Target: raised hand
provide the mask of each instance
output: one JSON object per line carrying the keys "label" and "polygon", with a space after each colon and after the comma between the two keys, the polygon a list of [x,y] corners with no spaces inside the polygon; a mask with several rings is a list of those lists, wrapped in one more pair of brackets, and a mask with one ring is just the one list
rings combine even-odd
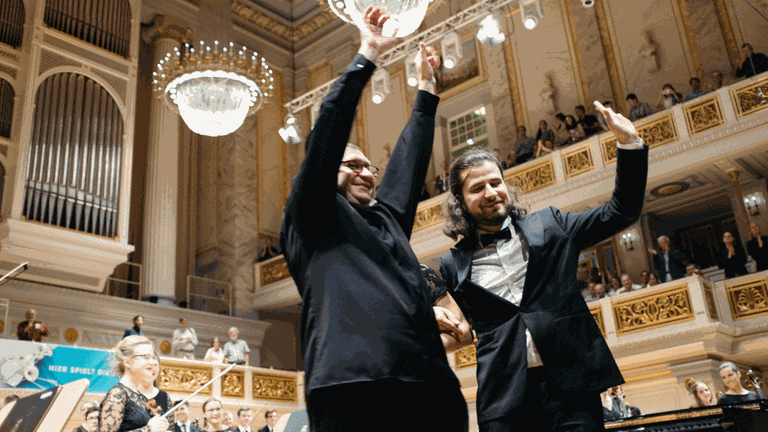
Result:
{"label": "raised hand", "polygon": [[[384,25],[390,18],[390,14],[386,13],[386,9],[382,7],[377,7],[369,6],[365,11],[360,19],[356,24],[360,30],[361,40],[361,47],[360,52],[364,53],[372,62],[380,54],[386,51],[397,43],[396,38],[384,35]],[[368,48],[372,48],[376,52],[370,53],[374,58],[369,57],[368,52]]]}
{"label": "raised hand", "polygon": [[419,51],[414,59],[419,81],[419,88],[425,89],[422,85],[427,84],[430,91],[434,92],[434,86],[436,82],[433,70],[440,66],[440,58],[433,47],[427,46],[422,42],[419,47]]}
{"label": "raised hand", "polygon": [[620,144],[628,144],[636,142],[638,138],[637,132],[632,122],[620,114],[615,113],[611,108],[606,108],[599,102],[595,100],[594,106],[598,112],[603,115],[608,127],[614,134]]}

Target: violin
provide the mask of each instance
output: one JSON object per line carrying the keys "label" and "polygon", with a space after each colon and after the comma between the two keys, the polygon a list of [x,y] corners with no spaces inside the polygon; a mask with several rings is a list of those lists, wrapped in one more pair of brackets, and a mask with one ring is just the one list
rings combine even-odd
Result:
{"label": "violin", "polygon": [[765,399],[765,396],[761,388],[761,384],[760,380],[754,372],[754,371],[750,369],[747,374],[749,381],[754,387],[755,391],[761,399]]}
{"label": "violin", "polygon": [[157,406],[157,402],[153,399],[152,399],[147,402],[146,407],[153,417],[161,416],[163,411],[161,407]]}

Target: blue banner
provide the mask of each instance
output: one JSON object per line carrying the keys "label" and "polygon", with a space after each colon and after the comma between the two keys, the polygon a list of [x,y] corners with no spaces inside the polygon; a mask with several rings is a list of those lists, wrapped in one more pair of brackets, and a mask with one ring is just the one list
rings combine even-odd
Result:
{"label": "blue banner", "polygon": [[96,349],[65,346],[61,346],[53,344],[10,340],[0,340],[0,388],[13,388],[42,390],[69,383],[86,377],[90,382],[89,392],[105,393],[120,380],[113,371],[113,354],[109,351]]}

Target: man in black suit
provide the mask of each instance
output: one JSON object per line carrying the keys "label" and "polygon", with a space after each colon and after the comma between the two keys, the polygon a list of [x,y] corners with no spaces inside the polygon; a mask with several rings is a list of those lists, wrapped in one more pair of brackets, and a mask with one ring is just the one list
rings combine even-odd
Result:
{"label": "man in black suit", "polygon": [[427,173],[433,142],[437,104],[433,70],[440,62],[433,49],[421,44],[416,63],[420,86],[411,115],[394,148],[375,201],[372,196],[377,171],[358,147],[347,144],[359,99],[374,70],[376,57],[397,42],[381,34],[388,17],[381,8],[368,8],[359,24],[362,44],[359,53],[335,83],[322,104],[318,118],[307,139],[306,156],[286,204],[281,231],[281,246],[303,302],[301,339],[305,370],[307,410],[311,431],[403,430],[402,418],[389,414],[401,411],[403,406],[418,407],[420,414],[406,424],[407,430],[467,431],[468,425],[467,407],[443,349],[426,281],[422,278],[419,263],[409,243],[421,189]]}
{"label": "man in black suit", "polygon": [[124,332],[123,339],[129,336],[143,336],[141,329],[142,324],[143,326],[144,316],[138,315],[133,318],[133,327],[127,328]]}
{"label": "man in black suit", "polygon": [[[174,412],[174,419],[175,421],[173,429],[174,432],[202,432],[202,429],[197,426],[193,424],[189,416],[189,411],[190,407],[188,402],[183,402]],[[180,401],[175,404],[178,405],[182,402]]]}
{"label": "man in black suit", "polygon": [[647,149],[629,120],[596,102],[596,107],[618,139],[615,191],[608,204],[580,213],[562,213],[552,206],[529,215],[516,204],[518,192],[505,184],[498,161],[486,152],[469,152],[456,159],[451,169],[445,233],[455,239],[463,237],[450,252],[440,258],[440,269],[450,292],[435,306],[446,350],[451,350],[471,343],[471,332],[467,331],[468,320],[477,336],[478,421],[481,432],[511,431],[519,429],[521,419],[534,422],[536,430],[601,431],[603,422],[600,394],[604,389],[622,383],[623,378],[601,333],[579,291],[576,274],[579,253],[634,223],[641,213],[647,176]]}
{"label": "man in black suit", "polygon": [[264,427],[258,430],[258,432],[273,432],[278,419],[278,415],[276,410],[268,410],[265,414],[265,419],[267,423]]}
{"label": "man in black suit", "polygon": [[761,271],[768,270],[768,244],[768,236],[761,236],[761,227],[756,223],[750,223],[750,233],[752,237],[746,244],[749,255],[755,261],[756,267],[756,271]]}
{"label": "man in black suit", "polygon": [[662,283],[685,277],[685,266],[683,262],[682,252],[677,249],[670,249],[670,239],[666,235],[662,235],[657,240],[661,253],[652,248],[647,249],[652,256],[654,266],[661,279],[659,282]]}

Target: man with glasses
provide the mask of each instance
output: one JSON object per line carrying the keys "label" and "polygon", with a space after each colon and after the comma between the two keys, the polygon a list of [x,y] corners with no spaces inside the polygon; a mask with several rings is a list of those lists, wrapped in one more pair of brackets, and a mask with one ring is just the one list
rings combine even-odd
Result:
{"label": "man with glasses", "polygon": [[350,430],[403,430],[402,418],[380,414],[397,412],[404,406],[418,406],[421,414],[408,423],[407,430],[467,431],[467,407],[443,349],[426,281],[421,277],[419,263],[409,243],[418,203],[417,198],[425,180],[431,154],[437,105],[433,70],[440,62],[434,50],[421,43],[416,62],[420,86],[410,117],[392,153],[375,201],[373,195],[377,170],[358,147],[347,143],[360,97],[374,70],[377,55],[394,46],[397,40],[382,35],[383,25],[389,18],[383,9],[369,7],[359,24],[362,44],[357,56],[334,84],[323,102],[316,122],[307,139],[305,159],[286,204],[281,231],[281,246],[303,301],[302,322],[302,351],[305,367],[305,390],[311,431]]}
{"label": "man with glasses", "polygon": [[275,426],[278,419],[278,415],[276,410],[268,410],[265,414],[265,418],[267,423],[264,427],[258,430],[258,432],[274,432]]}

